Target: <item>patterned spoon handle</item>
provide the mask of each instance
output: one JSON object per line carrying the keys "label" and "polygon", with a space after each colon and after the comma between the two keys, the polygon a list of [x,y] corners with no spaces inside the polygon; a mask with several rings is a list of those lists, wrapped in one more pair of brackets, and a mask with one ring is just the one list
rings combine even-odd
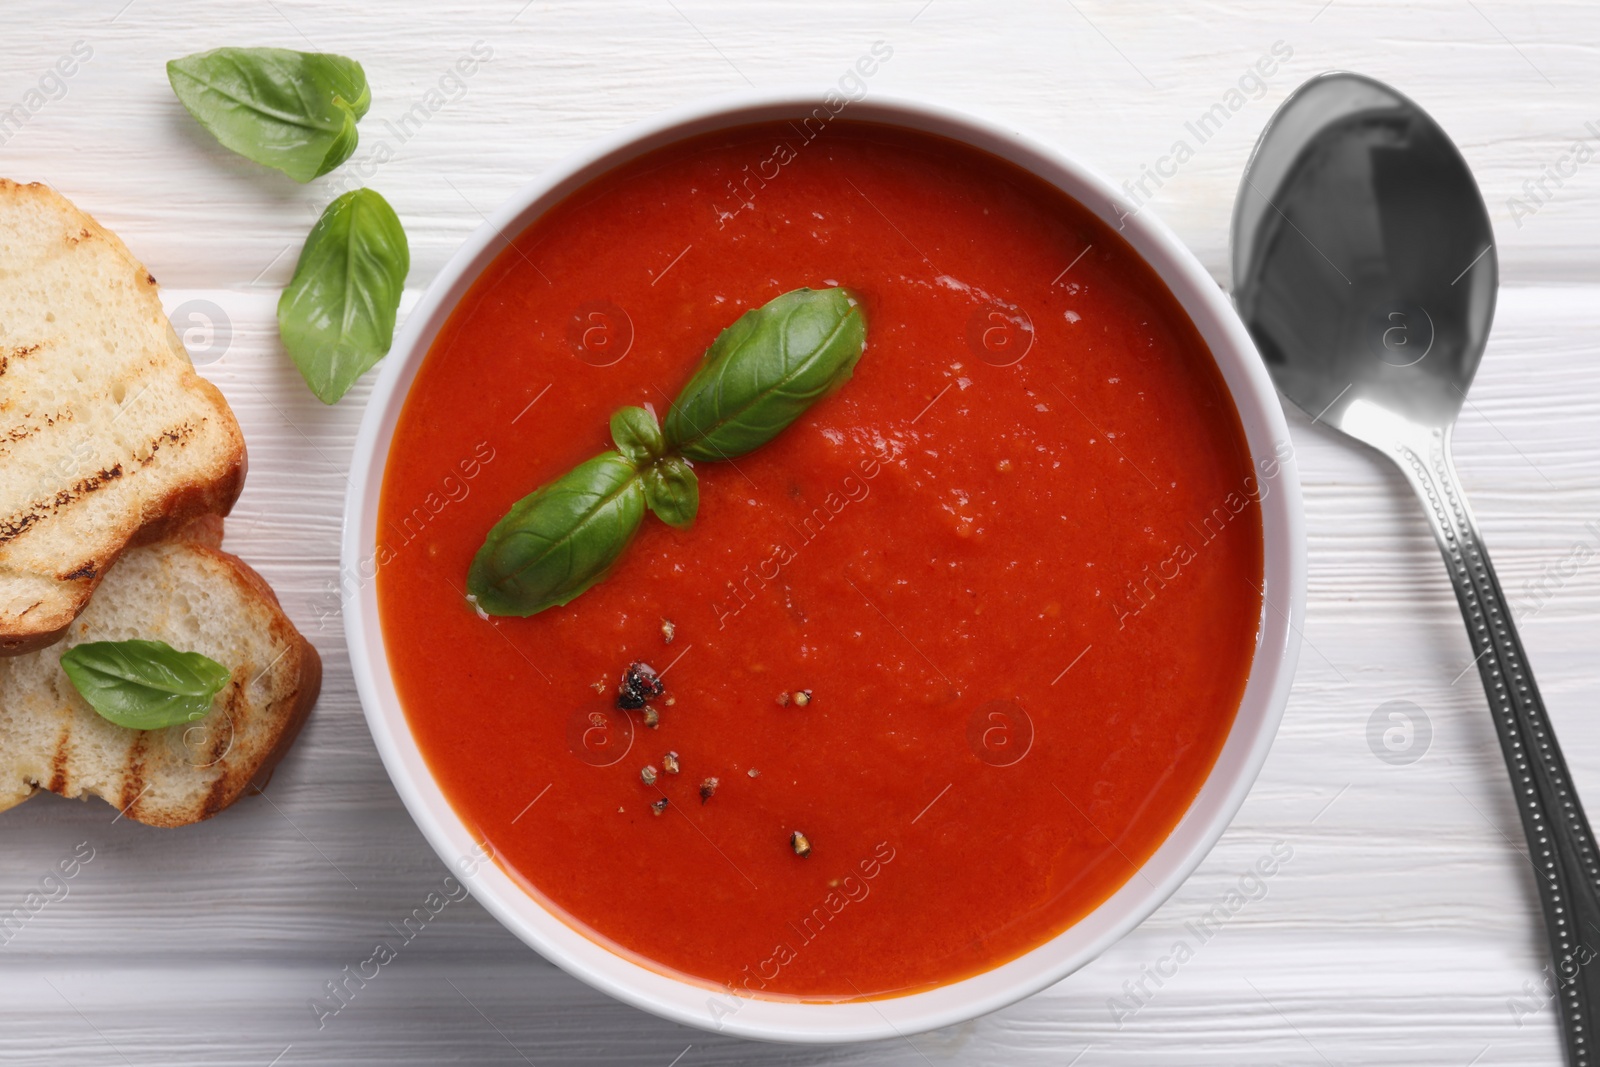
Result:
{"label": "patterned spoon handle", "polygon": [[1448,432],[1432,432],[1427,438],[1396,443],[1389,451],[1419,495],[1444,558],[1463,615],[1511,780],[1540,894],[1554,962],[1554,978],[1569,1066],[1590,1067],[1596,1063],[1593,1032],[1600,1015],[1600,967],[1587,966],[1600,954],[1600,855],[1528,664],[1513,619],[1454,469]]}

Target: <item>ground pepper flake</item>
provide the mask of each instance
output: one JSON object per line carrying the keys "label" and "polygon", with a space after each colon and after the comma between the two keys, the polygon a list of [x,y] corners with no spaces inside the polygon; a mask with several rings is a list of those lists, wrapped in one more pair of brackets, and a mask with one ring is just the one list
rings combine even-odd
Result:
{"label": "ground pepper flake", "polygon": [[669,801],[667,797],[662,797],[657,800],[652,802],[650,806],[652,813],[656,816],[661,816],[668,807]]}
{"label": "ground pepper flake", "polygon": [[643,719],[644,725],[652,729],[659,729],[660,717],[659,712],[653,707],[647,706],[644,710]]}
{"label": "ground pepper flake", "polygon": [[651,700],[664,694],[664,685],[651,665],[636,661],[627,667],[619,683],[615,705],[622,710],[640,710]]}
{"label": "ground pepper flake", "polygon": [[674,751],[669,751],[663,758],[663,768],[666,773],[675,775],[680,773],[680,766],[678,754]]}
{"label": "ground pepper flake", "polygon": [[718,777],[708,777],[700,784],[699,793],[703,804],[714,796],[720,783]]}
{"label": "ground pepper flake", "polygon": [[811,854],[812,847],[806,835],[798,830],[791,833],[790,845],[797,856],[806,857]]}
{"label": "ground pepper flake", "polygon": [[658,777],[658,770],[652,765],[647,765],[641,770],[640,775],[641,781],[646,785],[654,785]]}
{"label": "ground pepper flake", "polygon": [[790,698],[795,705],[803,707],[809,705],[812,699],[812,690],[808,689],[794,691]]}
{"label": "ground pepper flake", "polygon": [[665,644],[671,644],[675,638],[676,628],[674,623],[669,619],[663,618],[661,625],[661,634]]}

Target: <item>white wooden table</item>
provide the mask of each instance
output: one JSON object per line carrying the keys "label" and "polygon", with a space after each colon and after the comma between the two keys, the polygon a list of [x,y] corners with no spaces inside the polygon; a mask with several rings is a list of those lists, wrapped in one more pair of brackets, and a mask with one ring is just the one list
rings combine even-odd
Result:
{"label": "white wooden table", "polygon": [[[664,107],[720,91],[781,82],[826,89],[876,40],[894,47],[872,90],[929,94],[1037,132],[1119,181],[1136,178],[1279,40],[1294,54],[1162,188],[1152,204],[1225,285],[1230,204],[1250,145],[1282,96],[1316,71],[1350,67],[1392,82],[1428,107],[1465,150],[1494,216],[1505,291],[1488,353],[1458,432],[1458,462],[1508,588],[1526,609],[1522,632],[1578,784],[1600,815],[1600,317],[1600,158],[1555,183],[1544,176],[1579,139],[1600,153],[1600,11],[1590,4],[1466,0],[1397,6],[1364,0],[1149,6],[1108,2],[627,0],[335,3],[8,0],[0,14],[0,110],[23,101],[27,120],[0,127],[0,174],[50,182],[119,233],[156,275],[206,373],[223,388],[246,430],[253,468],[226,542],[265,574],[327,662],[321,704],[268,791],[200,827],[168,833],[114,820],[107,806],[38,798],[0,819],[0,912],[17,905],[81,841],[94,851],[66,892],[0,946],[0,1059],[9,1064],[784,1064],[1556,1064],[1560,1056],[1553,1009],[1538,988],[1546,955],[1536,893],[1496,741],[1441,562],[1402,480],[1377,458],[1292,415],[1310,527],[1310,595],[1300,673],[1280,737],[1251,797],[1212,855],[1167,906],[1097,962],[1023,1004],[949,1031],[867,1046],[810,1050],[759,1045],[677,1027],[611,1001],[540,960],[471,901],[451,905],[321,1031],[308,1003],[438,885],[445,871],[404,812],[375,754],[353,690],[332,583],[348,456],[368,385],[328,410],[304,389],[277,343],[273,308],[308,226],[351,168],[306,188],[222,151],[182,111],[165,84],[164,60],[227,43],[345,52],[364,62],[374,93],[354,164],[395,204],[413,240],[410,304],[484,212],[572,148]],[[1293,860],[1173,977],[1146,977],[1193,920],[1278,840],[1292,844]],[[1423,757],[1403,766],[1379,760],[1367,737],[1373,711],[1397,698],[1415,703],[1431,734]],[[386,125],[440,86],[447,98],[420,129],[401,135]],[[480,40],[494,57],[458,86],[442,78]],[[93,55],[58,83],[47,72],[81,40]],[[1110,1003],[1142,981],[1150,996],[1119,1020]],[[228,325],[209,340],[196,312],[215,308]]]}

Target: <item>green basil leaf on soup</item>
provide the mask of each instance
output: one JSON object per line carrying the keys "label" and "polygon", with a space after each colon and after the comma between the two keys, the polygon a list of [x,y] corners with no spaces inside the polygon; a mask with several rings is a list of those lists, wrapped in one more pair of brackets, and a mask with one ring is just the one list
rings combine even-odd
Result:
{"label": "green basil leaf on soup", "polygon": [[688,461],[675,456],[664,458],[641,472],[647,506],[656,516],[671,526],[682,528],[691,525],[697,513],[699,498],[697,479]]}
{"label": "green basil leaf on soup", "polygon": [[782,295],[740,317],[716,339],[668,412],[664,428],[668,446],[693,460],[715,460],[739,457],[770,441],[815,403],[848,380],[865,347],[866,323],[855,296],[843,288],[814,290],[803,288]]}
{"label": "green basil leaf on soup", "polygon": [[199,653],[178,651],[161,641],[127,640],[80,643],[61,655],[60,664],[72,684],[95,711],[116,725],[139,730],[159,729],[197,720],[209,713],[214,696],[228,683],[232,673],[225,666]]}
{"label": "green basil leaf on soup", "polygon": [[492,528],[468,570],[467,589],[479,609],[490,615],[528,616],[567,603],[601,580],[627,547],[644,517],[645,495],[637,469],[625,456],[608,451],[587,461],[518,501]]}
{"label": "green basil leaf on soup", "polygon": [[168,61],[167,70],[172,89],[191,115],[225,147],[253,161],[280,170],[298,182],[307,182],[334,169],[350,157],[358,143],[357,122],[370,106],[370,90],[361,64],[342,56],[274,48],[237,48],[227,47]]}
{"label": "green basil leaf on soup", "polygon": [[293,277],[278,303],[279,336],[313,393],[325,403],[333,404],[391,348],[396,316],[410,262],[406,235],[397,215],[380,193],[363,188],[338,196],[325,210],[307,237]]}
{"label": "green basil leaf on soup", "polygon": [[620,453],[641,468],[654,461],[664,453],[665,447],[661,430],[654,415],[643,407],[632,406],[619,409],[611,417],[610,430],[613,441]]}

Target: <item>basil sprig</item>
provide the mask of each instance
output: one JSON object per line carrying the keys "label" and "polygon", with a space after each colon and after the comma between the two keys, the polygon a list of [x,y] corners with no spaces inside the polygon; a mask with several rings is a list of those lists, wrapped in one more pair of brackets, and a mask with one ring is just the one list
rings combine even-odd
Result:
{"label": "basil sprig", "polygon": [[332,170],[349,158],[358,143],[357,122],[367,111],[372,97],[361,64],[343,56],[272,48],[239,48],[227,47],[168,61],[167,70],[172,89],[188,111],[225,147],[253,161],[274,168],[303,184]]}
{"label": "basil sprig", "polygon": [[746,313],[720,334],[668,412],[664,428],[668,445],[689,459],[708,461],[739,457],[767,443],[817,401],[842,385],[850,377],[864,349],[866,326],[853,294],[841,288],[818,291],[799,288]]}
{"label": "basil sprig", "polygon": [[209,712],[214,697],[227,683],[232,675],[227,667],[199,653],[177,651],[162,641],[134,640],[80,643],[61,655],[60,665],[74,686],[95,711],[114,724],[137,730],[159,729],[196,720]]}
{"label": "basil sprig", "polygon": [[467,589],[479,609],[491,615],[529,616],[570,601],[604,578],[636,533],[646,507],[665,523],[682,528],[692,524],[700,500],[692,463],[740,456],[771,440],[817,401],[847,381],[865,348],[866,323],[855,296],[845,289],[811,290],[802,287],[744,314],[718,337],[670,409],[663,429],[648,409],[625,406],[611,417],[610,430],[617,450],[604,452],[517,502],[491,530],[468,570]]}
{"label": "basil sprig", "polygon": [[340,399],[356,380],[387,353],[392,343],[397,312],[410,263],[407,239],[399,218],[384,198],[374,190],[362,188],[340,195],[325,210],[306,239],[292,279],[279,300],[278,317],[282,341],[313,393],[330,405]]}

